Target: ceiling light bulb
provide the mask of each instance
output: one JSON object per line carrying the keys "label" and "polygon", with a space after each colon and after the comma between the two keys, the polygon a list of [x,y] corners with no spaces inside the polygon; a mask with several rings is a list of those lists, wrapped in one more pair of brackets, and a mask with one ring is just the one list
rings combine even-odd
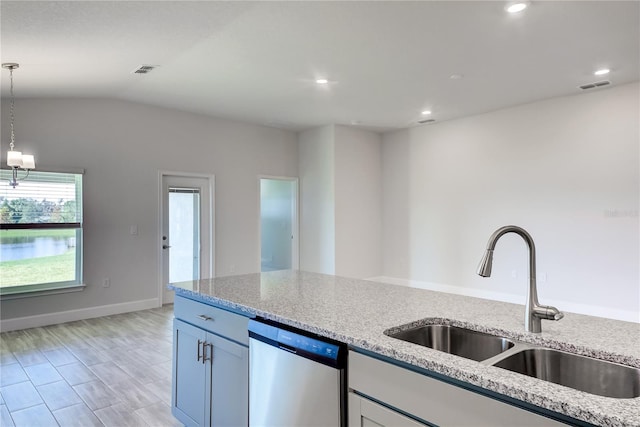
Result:
{"label": "ceiling light bulb", "polygon": [[608,74],[611,71],[608,69],[601,69],[594,72],[594,75],[599,76]]}
{"label": "ceiling light bulb", "polygon": [[20,167],[20,169],[23,165],[23,157],[22,152],[17,151],[13,150],[11,150],[7,152],[7,165],[10,167]]}
{"label": "ceiling light bulb", "polygon": [[34,155],[23,154],[22,157],[22,168],[30,170],[35,169],[35,162]]}
{"label": "ceiling light bulb", "polygon": [[520,12],[524,10],[528,7],[528,2],[517,2],[519,3],[514,3],[510,4],[506,7],[506,11],[510,13],[516,13]]}
{"label": "ceiling light bulb", "polygon": [[431,111],[427,110],[423,111],[420,113],[423,115],[430,115],[431,113]]}
{"label": "ceiling light bulb", "polygon": [[318,84],[326,84],[328,83],[328,79],[320,78],[322,79],[317,79],[316,82]]}

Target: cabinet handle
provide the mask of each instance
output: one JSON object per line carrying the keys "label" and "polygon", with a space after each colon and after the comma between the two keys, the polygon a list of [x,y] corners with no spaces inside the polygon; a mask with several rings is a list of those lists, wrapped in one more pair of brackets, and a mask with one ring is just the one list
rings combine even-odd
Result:
{"label": "cabinet handle", "polygon": [[[201,354],[201,344],[204,351],[204,347],[205,342],[198,339],[197,344],[197,361],[199,361],[204,357]],[[203,351],[202,351],[203,354],[205,352]],[[204,364],[204,359],[203,362]]]}
{"label": "cabinet handle", "polygon": [[[203,364],[207,361],[213,361],[213,344],[204,342],[203,345]],[[210,357],[207,358],[206,346],[207,347],[209,347],[210,351]]]}
{"label": "cabinet handle", "polygon": [[202,320],[207,321],[214,321],[214,319],[212,317],[202,314],[195,316]]}

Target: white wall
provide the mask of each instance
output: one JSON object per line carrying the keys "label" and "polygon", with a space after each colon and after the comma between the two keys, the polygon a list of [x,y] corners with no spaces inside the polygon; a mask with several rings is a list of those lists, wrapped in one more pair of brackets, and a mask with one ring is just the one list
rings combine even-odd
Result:
{"label": "white wall", "polygon": [[301,243],[300,264],[302,270],[359,278],[366,278],[380,275],[382,271],[381,252],[381,229],[382,225],[381,202],[382,198],[381,177],[381,136],[368,131],[337,125],[329,125],[299,133],[299,164],[301,191]]}
{"label": "white wall", "polygon": [[382,225],[382,168],[381,151],[382,139],[379,134],[351,127],[335,126],[335,183],[336,213],[335,217],[336,237],[336,275],[359,278],[378,276],[382,273],[381,235]]}
{"label": "white wall", "polygon": [[300,191],[300,269],[313,272],[335,274],[335,175],[334,152],[334,126],[330,125],[301,132],[298,136],[298,140]]}
{"label": "white wall", "polygon": [[[633,84],[573,96],[553,99],[473,117],[384,134],[381,153],[376,154],[376,136],[365,131],[329,125],[295,135],[285,131],[119,101],[86,99],[20,99],[16,106],[18,148],[35,153],[39,168],[85,168],[85,292],[3,301],[0,308],[2,319],[6,319],[157,298],[157,170],[188,171],[216,175],[216,265],[218,275],[251,272],[258,271],[258,175],[296,176],[300,170],[301,201],[301,269],[359,277],[380,274],[419,286],[452,285],[448,290],[524,303],[527,271],[526,248],[514,235],[505,236],[497,246],[493,278],[481,279],[474,272],[490,233],[507,222],[525,227],[535,238],[537,249],[540,301],[555,304],[563,310],[640,321],[639,258],[639,85]],[[376,182],[380,154],[382,159],[382,239],[376,248]],[[7,147],[8,106],[2,101],[3,154]],[[368,272],[381,257],[382,273]],[[139,236],[129,236],[129,225],[138,225]],[[100,287],[103,277],[111,277],[111,288]]]}
{"label": "white wall", "polygon": [[[19,99],[16,103],[16,133],[18,149],[35,154],[38,168],[84,168],[85,267],[84,276],[87,288],[81,292],[5,301],[1,302],[1,317],[5,319],[157,298],[158,289],[157,243],[158,171],[165,170],[214,174],[216,187],[216,237],[215,258],[217,275],[229,275],[232,264],[236,274],[259,271],[258,192],[258,175],[297,176],[297,139],[295,133],[154,107],[112,100],[80,99]],[[8,105],[2,100],[3,155],[8,144]],[[139,236],[129,236],[129,225],[138,225]],[[111,278],[111,288],[102,288],[101,284],[104,277]]]}
{"label": "white wall", "polygon": [[443,284],[456,287],[459,292],[487,296],[524,303],[527,280],[527,251],[523,241],[516,235],[506,235],[496,246],[493,277],[482,279],[474,273],[490,234],[500,226],[508,224],[520,225],[529,231],[536,243],[538,260],[538,287],[541,303],[555,303],[560,309],[640,322],[639,229],[639,87],[637,83],[566,97],[556,98],[477,116],[409,129],[383,135],[383,241],[384,275],[427,287]]}

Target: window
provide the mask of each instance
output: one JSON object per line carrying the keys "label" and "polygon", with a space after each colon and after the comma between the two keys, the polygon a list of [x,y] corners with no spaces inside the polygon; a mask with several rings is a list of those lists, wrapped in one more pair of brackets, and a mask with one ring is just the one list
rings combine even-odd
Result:
{"label": "window", "polygon": [[8,184],[11,174],[10,170],[0,170],[0,296],[21,294],[50,292],[73,288],[80,289],[82,285],[82,173],[66,173],[31,171],[27,179],[22,181],[14,188]]}

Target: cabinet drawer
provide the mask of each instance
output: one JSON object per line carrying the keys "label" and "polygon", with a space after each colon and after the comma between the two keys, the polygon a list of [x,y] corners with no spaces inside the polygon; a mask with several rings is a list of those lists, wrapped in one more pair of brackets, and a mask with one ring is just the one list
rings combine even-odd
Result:
{"label": "cabinet drawer", "polygon": [[207,304],[181,297],[176,296],[174,303],[174,316],[179,319],[201,328],[207,331],[223,336],[240,343],[248,345],[248,334],[247,330],[249,318],[244,316],[227,311]]}
{"label": "cabinet drawer", "polygon": [[348,406],[349,414],[349,427],[366,427],[370,426],[387,427],[399,426],[406,427],[426,427],[426,424],[421,423],[383,406],[379,404],[359,396],[352,392],[349,392],[349,402]]}
{"label": "cabinet drawer", "polygon": [[541,415],[493,399],[383,361],[350,351],[349,356],[349,388],[406,413],[433,424],[444,426],[485,426],[489,427],[506,426],[512,427],[517,426],[537,427],[562,426],[567,425]]}

